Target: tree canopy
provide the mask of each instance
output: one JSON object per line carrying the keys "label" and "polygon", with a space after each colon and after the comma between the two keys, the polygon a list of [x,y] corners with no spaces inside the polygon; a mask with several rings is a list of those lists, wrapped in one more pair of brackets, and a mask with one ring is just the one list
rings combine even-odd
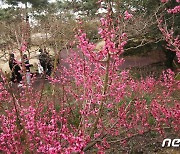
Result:
{"label": "tree canopy", "polygon": [[48,4],[48,0],[1,0],[4,2],[11,5],[18,5],[20,3],[26,4],[29,3],[33,5],[33,7],[37,7],[42,6]]}

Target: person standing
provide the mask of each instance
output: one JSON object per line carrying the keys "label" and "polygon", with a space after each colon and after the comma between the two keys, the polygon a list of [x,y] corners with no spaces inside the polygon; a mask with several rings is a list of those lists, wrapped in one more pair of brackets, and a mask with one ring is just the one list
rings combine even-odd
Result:
{"label": "person standing", "polygon": [[52,71],[51,59],[49,55],[45,49],[44,48],[44,52],[42,49],[39,49],[40,55],[39,54],[39,59],[40,63],[43,68],[44,74],[48,74],[46,75],[50,76]]}
{"label": "person standing", "polygon": [[31,75],[30,71],[30,67],[34,66],[31,64],[29,64],[29,62],[28,58],[26,54],[24,54],[23,57],[23,61],[25,66],[26,72],[26,80],[28,85],[30,85]]}
{"label": "person standing", "polygon": [[21,69],[16,60],[15,59],[14,54],[13,53],[9,55],[9,66],[12,73],[11,81],[14,82],[20,83],[21,80],[22,82],[22,77],[21,72],[20,74]]}

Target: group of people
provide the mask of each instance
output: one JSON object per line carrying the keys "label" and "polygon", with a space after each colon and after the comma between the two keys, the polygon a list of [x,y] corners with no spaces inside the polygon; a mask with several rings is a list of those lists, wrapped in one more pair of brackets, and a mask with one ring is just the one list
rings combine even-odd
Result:
{"label": "group of people", "polygon": [[[30,85],[31,79],[31,73],[30,68],[34,66],[33,65],[29,63],[29,60],[27,54],[24,54],[22,57],[22,62],[18,63],[16,59],[15,60],[15,56],[12,52],[9,56],[9,65],[11,72],[11,76],[10,80],[15,83],[16,82],[20,84],[18,85],[21,85],[22,77],[22,71],[21,71],[23,67],[24,67],[26,79],[27,84]],[[52,71],[51,59],[49,55],[46,51],[46,50],[39,49],[40,54],[39,55],[39,61],[42,68],[44,74],[50,76]]]}

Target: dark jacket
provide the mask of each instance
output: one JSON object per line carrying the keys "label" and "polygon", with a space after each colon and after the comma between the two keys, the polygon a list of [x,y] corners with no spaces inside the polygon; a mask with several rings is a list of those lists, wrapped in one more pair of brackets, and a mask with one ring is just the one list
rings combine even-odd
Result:
{"label": "dark jacket", "polygon": [[31,64],[29,64],[29,60],[27,59],[24,60],[25,67],[27,72],[30,72],[30,67],[34,66]]}
{"label": "dark jacket", "polygon": [[39,60],[41,64],[42,66],[42,64],[46,64],[50,63],[51,60],[49,54],[45,52],[41,52],[41,54],[39,56]]}
{"label": "dark jacket", "polygon": [[15,59],[10,59],[9,62],[9,66],[12,72],[11,82],[12,81],[13,82],[17,81],[19,83],[22,79],[22,77],[20,72],[21,68],[20,67],[17,63]]}
{"label": "dark jacket", "polygon": [[20,71],[22,69],[20,67],[15,60],[16,59],[11,59],[13,60],[9,60],[9,66],[11,70],[11,71],[16,72]]}

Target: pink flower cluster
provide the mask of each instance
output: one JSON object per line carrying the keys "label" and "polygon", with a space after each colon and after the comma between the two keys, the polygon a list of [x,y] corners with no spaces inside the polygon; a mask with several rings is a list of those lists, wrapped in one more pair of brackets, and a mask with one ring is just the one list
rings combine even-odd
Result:
{"label": "pink flower cluster", "polygon": [[125,13],[125,15],[124,19],[127,20],[131,19],[133,17],[132,13],[131,15],[128,11],[125,11],[124,15]]}
{"label": "pink flower cluster", "polygon": [[43,116],[38,116],[38,119],[35,118],[36,113],[36,109],[30,106],[27,108],[25,108],[20,111],[20,118],[18,121],[16,115],[15,110],[10,111],[6,111],[6,116],[2,115],[0,117],[1,124],[0,143],[0,150],[9,153],[15,152],[18,153],[30,152],[37,153],[60,153],[58,152],[69,154],[73,152],[80,152],[85,145],[86,141],[82,133],[80,132],[75,136],[70,132],[68,127],[67,120],[64,118],[54,110],[48,111],[51,116],[45,115],[48,113],[44,113]]}
{"label": "pink flower cluster", "polygon": [[172,9],[168,9],[168,13],[171,13],[176,14],[180,12],[180,5],[179,5],[177,6],[176,6]]}
{"label": "pink flower cluster", "polygon": [[162,3],[165,3],[169,1],[170,0],[161,0]]}
{"label": "pink flower cluster", "polygon": [[21,49],[19,49],[23,52],[25,52],[27,49],[27,43],[25,42],[23,42],[21,46]]}

